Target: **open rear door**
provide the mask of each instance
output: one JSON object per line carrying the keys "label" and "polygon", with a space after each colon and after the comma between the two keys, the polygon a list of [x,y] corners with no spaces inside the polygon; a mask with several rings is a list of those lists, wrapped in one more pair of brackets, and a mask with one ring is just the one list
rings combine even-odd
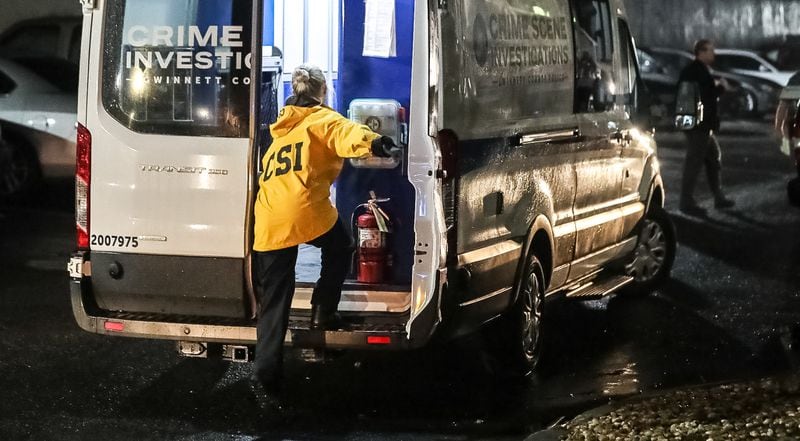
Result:
{"label": "open rear door", "polygon": [[91,166],[88,238],[93,270],[92,289],[99,307],[108,310],[177,315],[245,318],[249,316],[250,302],[246,293],[245,260],[250,248],[249,219],[254,157],[253,148],[256,91],[251,91],[253,68],[259,69],[259,55],[251,50],[260,47],[260,17],[259,5],[247,0],[107,0],[93,23],[92,45],[96,47],[90,61],[86,125],[91,137]]}

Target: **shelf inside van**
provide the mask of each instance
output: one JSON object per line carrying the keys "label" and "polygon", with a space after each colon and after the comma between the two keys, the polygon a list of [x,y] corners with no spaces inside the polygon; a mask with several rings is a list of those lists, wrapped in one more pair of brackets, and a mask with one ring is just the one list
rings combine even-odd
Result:
{"label": "shelf inside van", "polygon": [[[394,291],[382,290],[383,286],[355,285],[349,285],[345,284],[338,310],[344,312],[402,313],[407,311],[410,307],[410,291]],[[296,286],[291,308],[295,310],[310,310],[313,286],[304,284]]]}
{"label": "shelf inside van", "polygon": [[[347,280],[343,287],[342,298],[339,305],[339,311],[350,312],[365,312],[398,313],[407,311],[410,307],[410,286],[379,284],[380,285],[359,283],[354,280]],[[310,300],[314,286],[319,277],[320,269],[320,250],[312,246],[303,244],[299,249],[296,271],[296,289],[292,304],[292,310],[310,310],[311,306]]]}

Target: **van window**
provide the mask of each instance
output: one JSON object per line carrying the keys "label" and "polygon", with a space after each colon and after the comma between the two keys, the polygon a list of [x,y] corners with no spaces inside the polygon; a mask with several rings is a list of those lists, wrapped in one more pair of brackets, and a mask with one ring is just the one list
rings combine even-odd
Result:
{"label": "van window", "polygon": [[575,110],[580,113],[591,112],[602,112],[608,110],[613,103],[613,46],[611,14],[611,9],[607,0],[574,0],[575,19],[574,23],[576,68],[575,73]]}
{"label": "van window", "polygon": [[489,2],[482,0],[455,0],[448,2],[448,14],[442,16],[442,61],[443,102],[440,128],[453,130],[461,140],[493,136],[504,136],[538,127],[541,123],[541,118],[572,114],[574,61],[573,56],[569,4],[558,0],[501,0]]}
{"label": "van window", "polygon": [[621,67],[616,92],[618,99],[617,101],[630,116],[635,111],[636,103],[636,89],[638,73],[637,68],[636,55],[633,40],[627,24],[624,20],[618,19],[619,33]]}
{"label": "van window", "polygon": [[103,57],[103,105],[110,115],[123,125],[136,132],[169,135],[231,137],[247,137],[249,133],[249,94],[252,2],[247,0],[110,0],[106,3]]}

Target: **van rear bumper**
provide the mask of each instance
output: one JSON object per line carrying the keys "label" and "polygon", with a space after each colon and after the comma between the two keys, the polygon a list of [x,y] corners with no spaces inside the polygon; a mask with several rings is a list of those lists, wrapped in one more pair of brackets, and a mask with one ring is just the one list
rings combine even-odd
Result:
{"label": "van rear bumper", "polygon": [[[70,282],[70,291],[73,314],[80,328],[86,331],[98,334],[127,337],[244,345],[254,345],[256,341],[256,322],[252,320],[241,320],[226,318],[214,318],[145,313],[132,313],[108,311],[98,308],[90,298],[91,285],[88,277],[74,278]],[[386,320],[382,323],[354,323],[345,330],[327,331],[311,330],[309,315],[292,315],[285,343],[290,346],[306,348],[401,350],[411,349],[424,345],[427,341],[407,339],[404,322]]]}

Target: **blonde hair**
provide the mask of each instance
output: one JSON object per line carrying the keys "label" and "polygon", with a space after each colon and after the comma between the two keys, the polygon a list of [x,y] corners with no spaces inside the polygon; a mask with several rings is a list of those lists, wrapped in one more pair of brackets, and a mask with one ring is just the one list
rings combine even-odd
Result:
{"label": "blonde hair", "polygon": [[324,98],[326,79],[323,73],[319,67],[312,65],[303,64],[295,69],[292,75],[292,88],[294,96],[303,96],[316,99],[320,99]]}

